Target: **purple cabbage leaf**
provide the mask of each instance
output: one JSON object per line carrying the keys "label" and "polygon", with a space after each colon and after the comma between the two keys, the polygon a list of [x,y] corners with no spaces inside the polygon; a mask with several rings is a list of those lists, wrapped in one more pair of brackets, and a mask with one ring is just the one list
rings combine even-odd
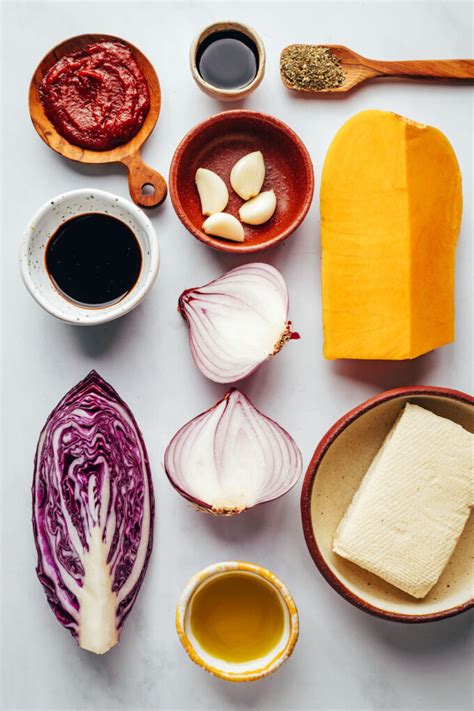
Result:
{"label": "purple cabbage leaf", "polygon": [[143,438],[131,411],[112,387],[92,370],[88,376],[67,393],[50,415],[40,435],[36,452],[33,485],[33,528],[38,557],[36,572],[46,594],[48,602],[58,620],[74,636],[80,647],[99,654],[105,653],[118,642],[123,623],[133,606],[145,575],[153,543],[154,498],[150,467]]}

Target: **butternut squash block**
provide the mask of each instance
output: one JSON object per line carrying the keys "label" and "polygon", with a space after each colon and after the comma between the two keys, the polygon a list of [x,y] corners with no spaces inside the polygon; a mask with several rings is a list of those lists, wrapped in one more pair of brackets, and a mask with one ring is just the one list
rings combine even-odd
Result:
{"label": "butternut squash block", "polygon": [[462,208],[461,175],[454,151],[448,140],[439,130],[384,111],[371,110],[359,113],[344,124],[331,143],[323,168],[321,188],[322,296],[323,311],[324,351],[325,358],[382,359],[397,360],[413,358],[452,341],[454,337],[454,271],[455,249],[460,227]]}

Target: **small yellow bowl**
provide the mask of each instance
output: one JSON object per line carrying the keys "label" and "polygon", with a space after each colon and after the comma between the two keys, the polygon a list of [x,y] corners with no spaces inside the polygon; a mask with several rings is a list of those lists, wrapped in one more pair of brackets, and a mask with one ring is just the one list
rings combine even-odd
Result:
{"label": "small yellow bowl", "polygon": [[[197,664],[210,673],[226,681],[245,682],[258,680],[274,672],[287,660],[292,653],[299,635],[299,622],[297,609],[293,599],[283,582],[269,570],[248,562],[230,561],[213,564],[192,577],[186,586],[178,603],[176,615],[176,627],[179,638],[190,658]],[[243,663],[229,662],[223,659],[212,656],[203,649],[193,634],[190,621],[193,596],[197,591],[216,577],[236,572],[254,575],[266,581],[279,595],[284,612],[284,631],[278,643],[266,656]]]}

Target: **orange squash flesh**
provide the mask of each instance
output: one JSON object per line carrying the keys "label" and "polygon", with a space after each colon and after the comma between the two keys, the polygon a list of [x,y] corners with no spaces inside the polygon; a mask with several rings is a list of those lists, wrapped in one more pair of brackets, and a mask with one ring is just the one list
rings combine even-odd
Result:
{"label": "orange squash flesh", "polygon": [[454,339],[454,269],[455,249],[460,227],[462,207],[461,177],[455,153],[446,137],[437,129],[414,122],[392,113],[373,110],[359,113],[344,124],[331,143],[323,168],[321,189],[322,290],[324,343],[325,358],[389,359],[394,360],[414,358]]}

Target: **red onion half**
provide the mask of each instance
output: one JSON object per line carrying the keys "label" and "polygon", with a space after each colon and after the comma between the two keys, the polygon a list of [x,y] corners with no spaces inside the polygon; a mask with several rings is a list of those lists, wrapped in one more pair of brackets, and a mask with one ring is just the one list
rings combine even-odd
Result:
{"label": "red onion half", "polygon": [[189,326],[189,337],[192,354],[197,365],[203,374],[213,381],[221,383],[232,383],[246,377],[271,356],[279,352],[284,344],[292,338],[299,338],[298,334],[291,332],[291,323],[287,320],[289,303],[286,283],[278,270],[266,263],[253,263],[233,269],[215,280],[201,287],[185,290],[179,298],[179,310]]}
{"label": "red onion half", "polygon": [[274,500],[285,494],[295,485],[302,471],[302,459],[301,452],[288,432],[278,424],[255,408],[248,398],[236,389],[232,389],[216,405],[194,418],[182,427],[172,439],[165,452],[164,467],[170,481],[180,494],[205,512],[220,515],[231,515],[240,513],[256,505]]}

